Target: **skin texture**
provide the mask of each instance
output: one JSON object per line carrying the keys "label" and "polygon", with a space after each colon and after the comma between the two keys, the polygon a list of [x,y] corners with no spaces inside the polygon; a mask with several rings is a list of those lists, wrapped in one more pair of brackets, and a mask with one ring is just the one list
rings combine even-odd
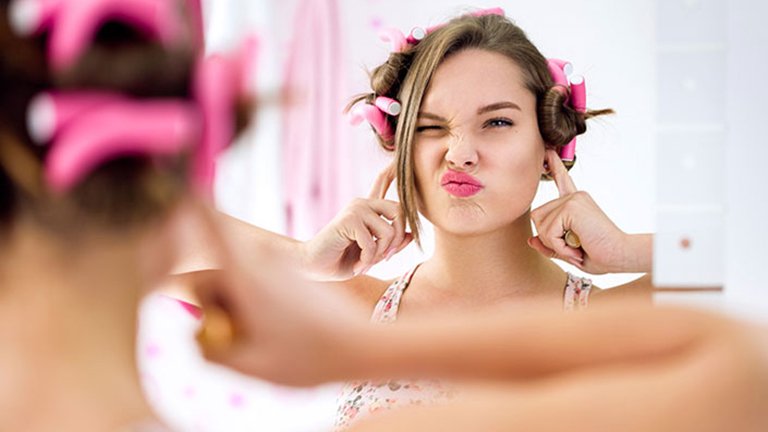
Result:
{"label": "skin texture", "polygon": [[0,284],[4,289],[0,309],[0,369],[4,385],[0,394],[0,408],[5,414],[0,421],[0,429],[37,431],[58,430],[106,431],[153,418],[154,414],[144,399],[135,360],[136,321],[140,297],[164,279],[174,260],[172,246],[173,218],[169,216],[138,228],[123,230],[83,229],[73,236],[62,238],[22,216],[11,226],[0,253]]}

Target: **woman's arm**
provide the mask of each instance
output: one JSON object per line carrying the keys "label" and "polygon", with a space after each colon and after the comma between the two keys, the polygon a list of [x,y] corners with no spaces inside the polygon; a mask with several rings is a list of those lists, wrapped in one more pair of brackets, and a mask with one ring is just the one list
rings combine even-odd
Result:
{"label": "woman's arm", "polygon": [[345,348],[352,360],[347,372],[356,378],[369,377],[428,376],[454,378],[481,378],[511,380],[526,380],[579,369],[621,364],[637,364],[686,351],[700,343],[727,321],[706,313],[682,309],[645,307],[618,303],[591,311],[575,314],[552,312],[543,307],[500,307],[483,313],[467,314],[460,317],[436,317],[403,323],[390,327],[371,327]]}
{"label": "woman's arm", "polygon": [[726,322],[712,316],[702,337],[686,349],[648,358],[641,362],[618,363],[603,367],[580,368],[562,372],[556,379],[536,380],[515,384],[501,381],[464,390],[459,398],[447,404],[429,407],[412,407],[369,418],[353,429],[358,432],[419,430],[417,431],[515,430],[556,432],[578,430],[619,430],[631,432],[717,432],[727,430],[754,432],[768,430],[768,412],[764,409],[768,396],[768,358],[758,345],[765,340],[765,332]]}
{"label": "woman's arm", "polygon": [[[292,238],[269,231],[215,210],[210,210],[211,216],[228,247],[232,250],[232,256],[240,259],[244,265],[254,265],[253,258],[265,255],[275,254],[281,256],[285,261],[293,264],[297,270],[301,270],[304,261],[303,254],[303,243]],[[194,212],[186,212],[190,217],[185,218],[179,223],[180,239],[177,262],[173,274],[191,273],[195,271],[221,268],[221,258],[217,249],[212,246],[209,239]]]}

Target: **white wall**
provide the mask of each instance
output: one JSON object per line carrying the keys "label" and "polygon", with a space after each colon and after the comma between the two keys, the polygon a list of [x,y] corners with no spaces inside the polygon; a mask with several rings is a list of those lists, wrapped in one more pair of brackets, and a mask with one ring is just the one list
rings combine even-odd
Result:
{"label": "white wall", "polygon": [[762,1],[732,0],[728,2],[727,24],[729,45],[727,82],[728,90],[727,100],[729,129],[726,156],[726,181],[727,199],[725,257],[726,287],[726,302],[729,310],[740,316],[753,318],[764,323],[768,322],[768,285],[765,274],[768,239],[768,225],[766,221],[768,213],[768,188],[766,184],[766,167],[764,154],[766,146],[766,102],[768,98],[768,86],[762,84],[762,80],[768,76],[768,59],[765,55],[768,44],[768,29],[763,18],[768,16],[768,3]]}

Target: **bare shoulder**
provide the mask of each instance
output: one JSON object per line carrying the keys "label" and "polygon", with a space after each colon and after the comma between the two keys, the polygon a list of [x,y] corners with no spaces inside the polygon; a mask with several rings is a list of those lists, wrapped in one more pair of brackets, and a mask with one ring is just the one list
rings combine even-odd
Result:
{"label": "bare shoulder", "polygon": [[379,300],[385,291],[395,280],[384,280],[365,275],[362,275],[346,281],[336,282],[329,282],[328,286],[340,291],[359,302],[372,311]]}
{"label": "bare shoulder", "polygon": [[649,274],[630,282],[608,289],[601,289],[597,287],[593,287],[590,295],[591,303],[596,302],[599,304],[606,302],[624,301],[641,302],[650,304],[652,301],[653,288],[651,275]]}

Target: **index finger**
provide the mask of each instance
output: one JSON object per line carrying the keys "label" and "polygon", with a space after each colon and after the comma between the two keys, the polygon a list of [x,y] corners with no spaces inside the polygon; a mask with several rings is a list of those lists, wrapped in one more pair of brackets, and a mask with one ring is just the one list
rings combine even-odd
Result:
{"label": "index finger", "polygon": [[556,151],[552,150],[546,150],[547,163],[549,168],[549,174],[553,179],[558,189],[560,196],[565,196],[577,192],[577,189],[565,166]]}
{"label": "index finger", "polygon": [[396,175],[396,160],[393,160],[386,168],[379,173],[375,180],[369,195],[369,199],[384,199],[388,190]]}

